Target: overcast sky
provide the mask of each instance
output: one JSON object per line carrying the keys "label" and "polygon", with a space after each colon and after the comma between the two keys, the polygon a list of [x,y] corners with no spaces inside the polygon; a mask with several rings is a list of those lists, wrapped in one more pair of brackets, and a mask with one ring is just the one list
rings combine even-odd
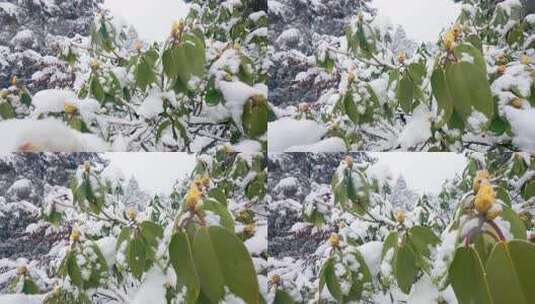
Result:
{"label": "overcast sky", "polygon": [[400,174],[405,178],[410,189],[414,190],[421,194],[430,192],[437,193],[441,190],[441,186],[444,181],[449,178],[453,178],[456,174],[460,174],[467,164],[467,159],[462,154],[450,153],[436,153],[395,152],[391,153],[372,153],[370,154],[378,159],[378,164],[383,164],[388,166],[393,174],[396,181]]}
{"label": "overcast sky", "polygon": [[194,168],[196,163],[196,159],[194,155],[183,153],[123,153],[116,152],[112,153],[105,153],[104,157],[110,160],[112,165],[119,167],[123,172],[127,180],[134,175],[138,181],[141,188],[151,193],[169,193],[176,180],[190,174]]}
{"label": "overcast sky", "polygon": [[109,8],[114,15],[123,17],[128,23],[133,25],[137,30],[140,38],[145,39],[150,41],[155,40],[162,40],[166,39],[170,32],[173,22],[187,15],[188,7],[182,0],[105,0],[105,7]]}
{"label": "overcast sky", "polygon": [[371,5],[379,9],[379,14],[390,18],[392,23],[402,25],[405,29],[409,37],[421,41],[436,41],[440,32],[443,28],[452,25],[460,13],[460,4],[454,4],[453,0],[373,0]]}

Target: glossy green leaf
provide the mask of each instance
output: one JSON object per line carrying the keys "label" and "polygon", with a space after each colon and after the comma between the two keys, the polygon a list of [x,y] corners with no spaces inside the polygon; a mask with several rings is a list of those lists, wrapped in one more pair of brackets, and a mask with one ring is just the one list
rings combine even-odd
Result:
{"label": "glossy green leaf", "polygon": [[273,303],[274,304],[294,304],[295,302],[291,296],[283,290],[277,289]]}
{"label": "glossy green leaf", "polygon": [[255,138],[264,134],[267,132],[268,112],[269,112],[267,102],[263,96],[261,100],[256,101],[254,100],[249,100],[245,105],[243,110],[242,119],[243,130],[248,137]]}
{"label": "glossy green leaf", "polygon": [[332,258],[328,258],[324,263],[320,272],[319,279],[320,277],[319,288],[319,293],[321,294],[324,287],[326,285],[328,289],[330,294],[337,300],[341,302],[343,298],[343,295],[335,274],[334,264],[334,260]]}
{"label": "glossy green leaf", "polygon": [[482,262],[474,248],[459,247],[456,251],[454,258],[449,269],[449,280],[457,298],[459,304],[492,304],[488,284],[485,278],[485,273]]}
{"label": "glossy green leaf", "polygon": [[413,283],[415,282],[418,272],[417,260],[414,252],[409,246],[405,245],[401,245],[398,249],[396,253],[395,265],[394,270],[394,275],[399,286],[400,290],[407,294],[409,294]]}
{"label": "glossy green leaf", "polygon": [[453,112],[454,101],[451,95],[446,81],[444,71],[439,68],[434,70],[431,79],[431,84],[434,97],[437,101],[438,107],[440,112],[439,113],[441,120],[437,123],[437,127],[441,127],[449,121]]}
{"label": "glossy green leaf", "polygon": [[13,118],[15,117],[15,113],[13,107],[7,102],[0,102],[0,117],[6,120],[9,119]]}
{"label": "glossy green leaf", "polygon": [[502,219],[510,224],[510,231],[514,238],[517,239],[525,240],[527,238],[526,229],[525,225],[515,211],[512,210],[511,207],[505,205],[501,205],[503,210],[501,215]]}
{"label": "glossy green leaf", "polygon": [[227,210],[226,206],[222,204],[218,201],[214,199],[208,199],[203,200],[202,209],[206,211],[210,211],[216,214],[220,219],[220,224],[231,232],[234,232],[234,221],[231,213]]}
{"label": "glossy green leaf", "polygon": [[146,267],[147,251],[148,249],[142,239],[137,238],[133,238],[128,244],[126,249],[126,253],[127,263],[131,270],[132,274],[135,278],[140,279],[144,272]]}
{"label": "glossy green leaf", "polygon": [[399,82],[397,92],[397,96],[399,104],[405,113],[410,113],[413,109],[414,87],[413,83],[408,75],[404,75]]}
{"label": "glossy green leaf", "polygon": [[500,242],[495,246],[487,263],[487,270],[490,292],[492,296],[494,304],[507,304],[511,303],[524,304],[528,304],[535,303],[535,288],[533,288],[533,276],[535,272],[535,245],[526,241],[518,240],[514,240],[509,242]]}
{"label": "glossy green leaf", "polygon": [[186,286],[187,290],[186,303],[196,303],[200,290],[200,284],[199,277],[196,271],[189,239],[185,232],[175,232],[169,245],[169,256],[170,262],[174,269],[177,275],[177,289],[181,289],[180,285]]}

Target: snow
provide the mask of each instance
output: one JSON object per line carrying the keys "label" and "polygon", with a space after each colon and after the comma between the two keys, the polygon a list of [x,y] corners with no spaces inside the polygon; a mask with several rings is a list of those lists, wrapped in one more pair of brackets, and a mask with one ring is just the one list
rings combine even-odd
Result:
{"label": "snow", "polygon": [[344,141],[339,137],[333,137],[331,138],[325,139],[313,144],[307,145],[294,146],[287,149],[285,152],[299,152],[320,153],[325,153],[346,152],[347,150],[346,145]]}
{"label": "snow", "polygon": [[8,2],[0,2],[0,9],[4,11],[7,15],[14,16],[17,14],[18,14],[20,8],[16,5]]}
{"label": "snow", "polygon": [[380,269],[381,259],[382,246],[383,246],[382,242],[376,241],[372,241],[361,245],[357,248],[362,255],[373,277],[374,277],[378,274]]}
{"label": "snow", "polygon": [[232,151],[249,154],[262,151],[262,146],[259,141],[251,140],[244,140],[234,145],[232,145]]}
{"label": "snow", "polygon": [[146,273],[145,277],[143,282],[135,294],[130,303],[135,304],[161,304],[167,302],[165,297],[166,291],[164,284],[168,281],[166,277],[157,267],[153,267],[150,271]]}
{"label": "snow", "polygon": [[399,143],[404,150],[408,150],[410,148],[423,143],[429,139],[432,136],[431,131],[431,125],[432,113],[428,111],[424,104],[420,104],[414,111],[413,115],[407,124],[402,132],[399,137]]}
{"label": "snow", "polygon": [[314,121],[310,120],[298,120],[290,118],[281,118],[281,119],[268,123],[268,146],[269,152],[277,153],[281,153],[295,146],[306,145],[313,144],[321,140],[327,131],[326,128]]}
{"label": "snow", "polygon": [[453,289],[449,286],[448,288],[443,291],[439,291],[433,284],[432,280],[426,275],[424,275],[412,286],[407,303],[415,304],[419,304],[438,303],[441,299],[445,299],[446,303],[452,304],[457,302]]}
{"label": "snow", "polygon": [[378,183],[380,188],[384,187],[383,186],[383,185],[391,183],[394,179],[394,175],[392,171],[389,166],[383,163],[378,162],[369,167],[366,172],[369,178],[377,180]]}
{"label": "snow", "polygon": [[112,237],[105,237],[100,239],[96,242],[107,263],[108,267],[110,267],[110,268],[115,264],[116,260],[116,254],[115,250],[116,246],[116,238]]}
{"label": "snow", "polygon": [[96,136],[91,134],[83,134],[68,127],[60,121],[53,119],[45,119],[41,120],[29,119],[19,120],[13,119],[0,122],[0,134],[2,134],[2,140],[0,143],[0,151],[5,152],[27,151],[68,152],[101,152],[109,150],[109,145]]}
{"label": "snow", "polygon": [[0,295],[0,304],[41,304],[44,299],[45,295],[32,295],[14,294],[11,294],[7,295]]}
{"label": "snow", "polygon": [[154,89],[145,99],[139,108],[138,111],[139,114],[148,119],[153,119],[157,117],[161,113],[164,111],[163,104],[163,97],[161,93]]}
{"label": "snow", "polygon": [[68,90],[52,89],[37,92],[33,97],[32,102],[35,108],[35,112],[39,114],[42,113],[59,113],[64,111],[64,106],[68,103],[73,103],[77,99],[76,94],[72,91]]}
{"label": "snow", "polygon": [[242,119],[243,109],[246,103],[251,97],[256,96],[261,96],[267,100],[268,91],[267,87],[263,84],[258,84],[252,87],[247,84],[240,81],[235,81],[231,82],[225,81],[219,81],[218,86],[222,93],[226,102],[226,106],[230,111],[232,118],[239,128],[242,128]]}
{"label": "snow", "polygon": [[519,109],[516,109],[512,107],[506,106],[504,110],[506,116],[510,122],[514,135],[513,139],[513,143],[523,151],[531,151],[535,150],[535,109],[532,108],[523,110]]}
{"label": "snow", "polygon": [[267,251],[268,245],[267,225],[263,225],[258,227],[256,232],[254,236],[251,238],[247,239],[244,243],[251,255],[253,255],[260,256],[263,252]]}

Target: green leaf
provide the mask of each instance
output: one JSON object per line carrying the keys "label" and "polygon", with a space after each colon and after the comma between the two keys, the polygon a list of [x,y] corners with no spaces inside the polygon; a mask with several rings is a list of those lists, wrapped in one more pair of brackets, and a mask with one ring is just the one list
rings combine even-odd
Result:
{"label": "green leaf", "polygon": [[131,231],[129,227],[123,227],[117,239],[116,244],[116,250],[118,250],[123,242],[129,240]]}
{"label": "green leaf", "polygon": [[283,290],[277,289],[273,303],[274,304],[294,304],[295,302],[291,296]]}
{"label": "green leaf", "polygon": [[395,251],[396,250],[398,246],[398,233],[395,231],[391,231],[385,239],[383,243],[383,246],[381,254],[381,261],[383,260],[388,251],[393,247]]}
{"label": "green leaf", "polygon": [[343,99],[343,103],[344,107],[346,113],[353,123],[358,123],[359,119],[359,114],[355,103],[353,99],[353,95],[351,90],[349,90]]}
{"label": "green leaf", "polygon": [[208,227],[203,227],[198,230],[193,242],[193,256],[200,280],[202,293],[213,303],[218,303],[224,295],[224,286],[226,286],[237,296],[241,298],[247,303],[257,303],[260,301],[259,286],[255,269],[248,251],[242,242],[236,235],[221,227],[217,226],[212,226]]}
{"label": "green leaf", "polygon": [[31,278],[26,278],[23,283],[22,292],[24,294],[30,295],[31,294],[36,294],[40,293],[40,289],[39,288]]}
{"label": "green leaf", "polygon": [[535,245],[523,240],[515,240],[508,242],[500,242],[495,246],[487,263],[487,270],[490,292],[492,296],[494,304],[506,304],[511,303],[526,304],[535,303],[535,288],[533,288],[533,275],[535,272]]}
{"label": "green leaf", "polygon": [[232,216],[225,206],[218,201],[214,199],[204,199],[203,202],[202,209],[206,211],[210,211],[214,213],[219,216],[220,220],[220,224],[231,232],[234,233],[234,221]]}
{"label": "green leaf", "polygon": [[446,77],[448,86],[452,97],[454,101],[455,112],[459,115],[462,121],[466,123],[471,114],[474,109],[482,113],[490,120],[494,115],[494,103],[491,92],[486,73],[477,65],[466,62],[461,62],[456,64],[451,64],[446,71]]}
{"label": "green leaf", "polygon": [[25,105],[28,106],[30,106],[32,101],[32,98],[29,93],[26,89],[22,89],[19,94],[20,102]]}
{"label": "green leaf", "polygon": [[154,71],[152,66],[142,57],[136,67],[134,73],[136,81],[136,85],[142,90],[145,91],[148,86],[156,81],[156,75]]}
{"label": "green leaf", "polygon": [[[196,303],[200,290],[200,284],[199,277],[196,270],[191,250],[190,242],[188,236],[183,232],[176,232],[173,236],[169,245],[169,254],[170,262],[174,269],[177,275],[177,283],[178,283],[187,287],[186,303]],[[179,291],[181,286],[176,286]]]}
{"label": "green leaf", "polygon": [[411,245],[415,252],[426,257],[429,257],[431,253],[430,247],[433,247],[440,243],[440,240],[429,228],[421,226],[413,226],[408,232],[408,243]]}
{"label": "green leaf", "polygon": [[76,253],[74,251],[70,251],[67,256],[66,259],[66,267],[67,273],[69,277],[73,284],[81,288],[83,288],[83,281],[79,266],[78,266],[76,257]]}
{"label": "green leaf", "polygon": [[95,99],[101,102],[103,102],[105,99],[105,94],[102,86],[97,76],[96,75],[91,78],[91,82],[90,87],[91,95],[94,96]]}
{"label": "green leaf", "polygon": [[503,210],[501,216],[503,220],[509,222],[510,226],[510,231],[514,238],[517,239],[525,240],[526,238],[526,228],[524,224],[520,218],[515,211],[512,210],[511,207],[505,205],[501,205]]}
{"label": "green leaf", "polygon": [[440,128],[449,121],[453,112],[454,101],[450,93],[445,77],[444,71],[440,68],[436,68],[433,72],[431,79],[431,83],[433,94],[437,102],[440,113],[441,120],[437,123],[437,127]]}
{"label": "green leaf", "polygon": [[481,260],[474,248],[468,247],[461,247],[456,250],[455,256],[449,268],[449,279],[456,296],[460,304],[492,304],[489,291],[489,287],[485,277],[485,272]]}
{"label": "green leaf", "polygon": [[128,266],[129,266],[133,276],[139,280],[145,271],[147,255],[147,249],[142,239],[138,238],[133,238],[128,244],[126,249],[127,261]]}
{"label": "green leaf", "polygon": [[334,260],[332,258],[328,258],[323,265],[319,276],[320,280],[319,285],[319,294],[321,294],[324,287],[326,284],[330,294],[337,300],[341,302],[343,298],[343,295],[335,274],[334,264]]}
{"label": "green leaf", "polygon": [[399,103],[401,107],[405,113],[410,113],[413,109],[414,87],[413,83],[408,75],[404,75],[399,82],[397,92],[397,96]]}
{"label": "green leaf", "polygon": [[258,96],[254,98],[261,98],[261,100],[249,100],[245,105],[243,110],[242,119],[242,123],[245,134],[251,138],[255,138],[264,134],[267,132],[268,112],[269,112],[267,102],[263,96]]}
{"label": "green leaf", "polygon": [[394,275],[399,286],[400,290],[409,295],[412,285],[416,279],[418,272],[417,262],[415,254],[409,246],[405,245],[401,245],[398,249],[396,255],[394,271]]}
{"label": "green leaf", "polygon": [[1,117],[6,120],[9,119],[11,119],[15,117],[15,113],[13,107],[7,102],[0,102],[0,117]]}
{"label": "green leaf", "polygon": [[150,221],[145,221],[140,224],[140,231],[143,238],[147,243],[148,244],[153,247],[158,247],[159,241],[157,241],[163,237],[163,228],[157,224],[154,223]]}
{"label": "green leaf", "polygon": [[453,49],[454,53],[457,58],[462,61],[464,57],[465,58],[470,58],[474,65],[481,69],[481,70],[486,76],[487,70],[485,60],[481,51],[476,47],[469,44],[460,44]]}

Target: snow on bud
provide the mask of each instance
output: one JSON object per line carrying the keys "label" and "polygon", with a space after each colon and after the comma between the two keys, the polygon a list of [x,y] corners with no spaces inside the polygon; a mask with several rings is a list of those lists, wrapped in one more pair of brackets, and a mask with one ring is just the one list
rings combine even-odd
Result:
{"label": "snow on bud", "polygon": [[227,154],[233,153],[234,151],[234,150],[230,144],[226,143],[223,146],[223,152]]}
{"label": "snow on bud", "polygon": [[517,109],[522,109],[523,105],[523,103],[522,99],[521,99],[517,97],[515,98],[511,101],[511,106],[512,106]]}
{"label": "snow on bud", "polygon": [[329,242],[332,248],[333,247],[338,247],[340,242],[340,238],[339,238],[338,234],[334,233],[333,232],[329,238]]}
{"label": "snow on bud", "polygon": [[521,58],[521,63],[525,65],[528,65],[532,63],[532,58],[526,55],[523,55]]}
{"label": "snow on bud", "polygon": [[504,74],[506,72],[507,68],[505,65],[499,65],[497,68],[497,73],[500,74]]}
{"label": "snow on bud", "polygon": [[281,279],[279,275],[275,274],[271,277],[271,279],[270,280],[273,285],[278,285],[280,283]]}
{"label": "snow on bud", "polygon": [[68,114],[74,115],[76,113],[78,109],[76,105],[72,103],[68,102],[65,102],[64,105],[64,111]]}
{"label": "snow on bud", "polygon": [[506,61],[506,55],[502,53],[502,54],[497,55],[496,58],[496,62],[501,63],[505,63]]}
{"label": "snow on bud", "polygon": [[233,46],[234,49],[236,50],[240,50],[241,48],[241,44],[239,42],[235,42]]}
{"label": "snow on bud", "polygon": [[9,94],[8,90],[4,89],[0,91],[0,98],[6,98]]}
{"label": "snow on bud", "polygon": [[186,207],[191,210],[195,210],[198,203],[201,198],[202,194],[202,192],[194,185],[192,185],[189,190],[185,197]]}
{"label": "snow on bud", "polygon": [[491,220],[493,220],[501,214],[503,210],[500,204],[493,204],[487,212],[486,215],[486,219]]}
{"label": "snow on bud", "polygon": [[401,224],[403,224],[405,220],[406,216],[406,213],[402,210],[400,209],[396,209],[394,212],[394,217],[397,222]]}
{"label": "snow on bud", "polygon": [[481,184],[475,198],[474,204],[476,209],[480,214],[484,214],[490,209],[492,205],[496,200],[496,193],[492,187],[492,185],[487,181]]}
{"label": "snow on bud", "polygon": [[353,167],[353,158],[349,155],[348,154],[345,158],[345,161],[348,167],[351,168]]}
{"label": "snow on bud", "polygon": [[473,186],[473,192],[477,194],[479,190],[481,183],[489,180],[490,176],[489,172],[486,170],[481,170],[479,171],[478,171],[475,178],[474,177]]}
{"label": "snow on bud", "polygon": [[135,221],[137,217],[137,209],[133,207],[129,207],[127,210],[127,218],[132,221]]}
{"label": "snow on bud", "polygon": [[357,16],[358,18],[358,20],[361,24],[364,20],[364,16],[362,12],[359,12]]}
{"label": "snow on bud", "polygon": [[26,266],[22,265],[17,267],[17,274],[21,276],[25,276],[28,272],[28,270]]}

